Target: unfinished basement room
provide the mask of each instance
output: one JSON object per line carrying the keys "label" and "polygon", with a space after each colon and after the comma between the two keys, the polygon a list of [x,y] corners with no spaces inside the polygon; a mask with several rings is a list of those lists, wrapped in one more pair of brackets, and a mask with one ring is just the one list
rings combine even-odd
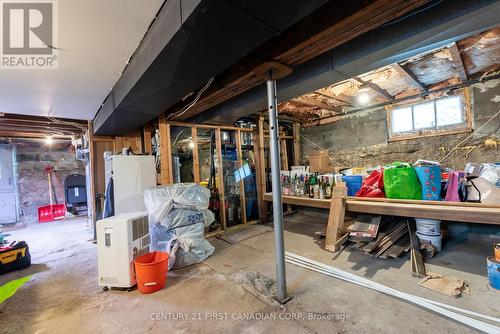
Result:
{"label": "unfinished basement room", "polygon": [[308,0],[243,1],[239,0],[1,0],[0,11],[0,333],[18,334],[75,333],[395,333],[500,333],[500,0]]}

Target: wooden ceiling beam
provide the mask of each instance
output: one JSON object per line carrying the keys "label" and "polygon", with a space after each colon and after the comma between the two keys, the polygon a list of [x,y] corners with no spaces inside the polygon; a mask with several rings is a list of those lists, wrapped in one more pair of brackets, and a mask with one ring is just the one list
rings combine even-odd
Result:
{"label": "wooden ceiling beam", "polygon": [[[18,114],[6,113],[0,113],[0,119],[5,119],[20,120],[24,121],[28,123],[37,122],[48,122],[53,123],[48,117],[42,116],[22,115]],[[62,118],[54,117],[52,118],[67,123],[74,123],[87,127],[87,121],[83,120],[78,120]]]}
{"label": "wooden ceiling beam", "polygon": [[45,136],[45,137],[50,136],[67,136],[71,137],[71,136],[75,135],[75,132],[68,131],[56,129],[50,130],[44,129],[15,127],[9,126],[4,126],[0,125],[0,131],[5,132],[13,132],[34,133],[39,134]]}
{"label": "wooden ceiling beam", "polygon": [[324,88],[319,90],[315,91],[315,93],[324,97],[343,103],[351,107],[360,107],[354,100],[354,99],[348,96],[342,95],[336,95],[328,91],[328,90]]}
{"label": "wooden ceiling beam", "polygon": [[456,43],[453,43],[448,49],[452,58],[454,64],[460,78],[462,82],[467,82],[469,79],[462,59]]}
{"label": "wooden ceiling beam", "polygon": [[387,100],[391,100],[395,98],[393,96],[379,86],[369,81],[365,81],[360,78],[356,76],[355,75],[352,79],[356,81],[361,84],[361,88],[365,87],[369,88]]}
{"label": "wooden ceiling beam", "polygon": [[[34,132],[22,131],[14,131],[4,130],[0,129],[0,137],[15,138],[46,138],[48,134]],[[66,139],[70,139],[72,135],[61,135],[55,134],[51,136],[54,138]]]}
{"label": "wooden ceiling beam", "polygon": [[58,130],[70,132],[74,133],[78,132],[82,132],[82,129],[66,125],[51,124],[39,123],[33,123],[27,124],[21,121],[9,120],[5,120],[0,117],[0,126],[4,126],[17,127],[27,129],[44,129],[49,131],[52,130]]}
{"label": "wooden ceiling beam", "polygon": [[339,108],[327,104],[319,100],[313,99],[315,98],[303,97],[299,97],[294,99],[290,100],[290,102],[295,103],[306,105],[312,107],[318,108],[334,112],[339,112]]}
{"label": "wooden ceiling beam", "polygon": [[404,77],[405,77],[411,81],[413,85],[420,89],[422,91],[427,92],[427,89],[425,85],[418,80],[414,73],[409,70],[405,67],[397,63],[396,63],[392,65],[392,68],[399,74]]}

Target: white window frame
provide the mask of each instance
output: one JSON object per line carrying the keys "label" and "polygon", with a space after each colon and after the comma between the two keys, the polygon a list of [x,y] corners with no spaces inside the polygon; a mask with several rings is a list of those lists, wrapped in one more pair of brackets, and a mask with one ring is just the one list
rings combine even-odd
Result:
{"label": "white window frame", "polygon": [[[443,99],[451,97],[451,95],[427,100],[422,100],[418,102],[409,104],[403,104],[393,105],[386,107],[386,115],[387,125],[388,141],[395,141],[413,139],[424,137],[436,136],[465,133],[473,131],[472,120],[472,115],[470,99],[470,92],[468,88],[464,88],[455,92],[452,96],[459,96],[461,100],[462,111],[464,117],[464,121],[460,123],[450,125],[438,126],[437,121],[436,102]],[[431,101],[434,106],[435,126],[416,130],[413,117],[413,108],[418,105],[429,103]],[[393,132],[392,116],[392,112],[398,109],[407,108],[409,107],[412,111],[412,118],[413,130],[401,132]]]}

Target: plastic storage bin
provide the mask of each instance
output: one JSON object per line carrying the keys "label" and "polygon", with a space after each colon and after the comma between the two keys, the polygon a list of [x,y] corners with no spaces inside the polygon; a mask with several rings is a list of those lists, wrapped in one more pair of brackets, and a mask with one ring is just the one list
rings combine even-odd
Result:
{"label": "plastic storage bin", "polygon": [[351,175],[347,176],[343,176],[342,179],[344,183],[345,181],[348,190],[347,195],[350,196],[355,196],[356,192],[357,192],[361,189],[363,178],[361,175]]}

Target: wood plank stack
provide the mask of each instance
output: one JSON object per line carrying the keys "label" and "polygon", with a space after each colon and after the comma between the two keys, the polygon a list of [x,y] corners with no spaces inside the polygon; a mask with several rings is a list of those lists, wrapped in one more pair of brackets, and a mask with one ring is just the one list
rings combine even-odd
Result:
{"label": "wood plank stack", "polygon": [[415,222],[411,220],[387,216],[383,216],[380,222],[377,235],[367,242],[366,236],[359,236],[358,232],[352,229],[356,226],[356,223],[352,225],[350,236],[348,240],[350,243],[349,248],[362,250],[365,254],[380,258],[397,258],[409,252],[412,265],[412,271],[414,275],[422,277],[426,275],[424,262],[416,232]]}

